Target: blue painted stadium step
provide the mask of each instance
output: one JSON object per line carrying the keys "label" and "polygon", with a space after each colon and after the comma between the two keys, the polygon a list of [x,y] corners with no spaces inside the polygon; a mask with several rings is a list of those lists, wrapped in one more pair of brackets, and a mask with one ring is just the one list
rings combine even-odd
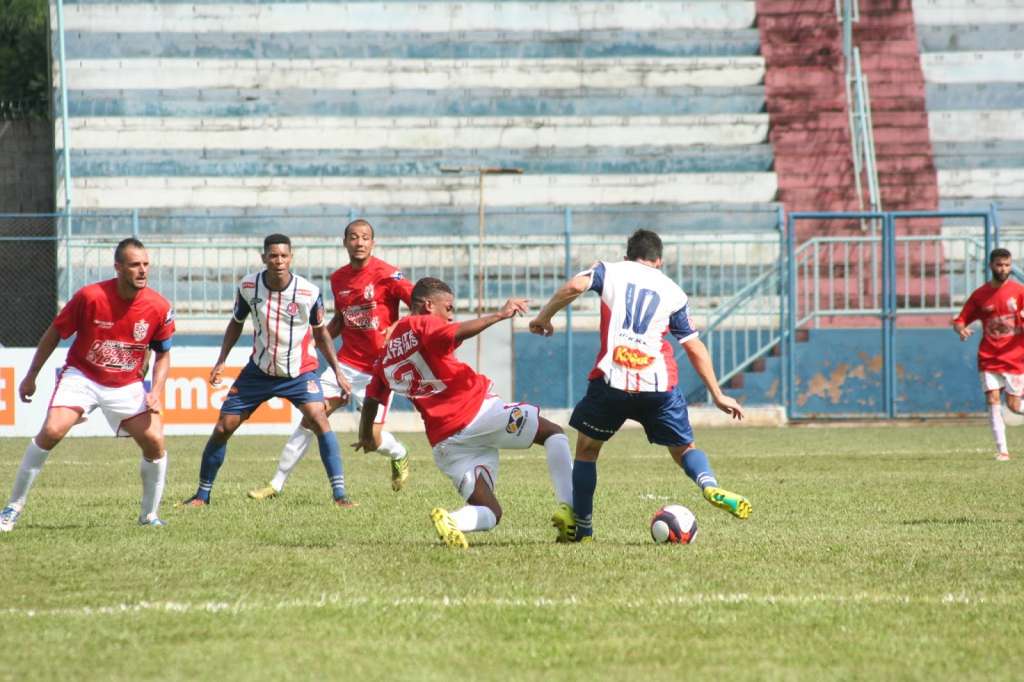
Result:
{"label": "blue painted stadium step", "polygon": [[584,174],[643,174],[741,172],[767,172],[772,169],[773,155],[769,144],[735,147],[673,147],[552,149],[491,149],[484,155],[458,150],[373,150],[369,151],[301,150],[80,150],[72,155],[72,174],[76,177],[267,177],[383,177],[442,176],[442,168],[486,165],[522,168],[525,173],[543,175]]}
{"label": "blue painted stadium step", "polygon": [[[297,206],[289,210],[271,214],[259,209],[188,209],[146,212],[140,216],[139,227],[143,239],[153,236],[251,236],[260,239],[271,232],[282,232],[289,235],[337,238],[342,227],[354,216],[367,218],[386,234],[408,237],[434,236],[455,238],[476,236],[479,230],[478,213],[444,206],[427,207],[420,211],[396,211],[364,210],[347,206]],[[778,203],[725,204],[675,204],[613,205],[597,204],[571,211],[574,235],[627,234],[639,226],[666,233],[777,233]],[[550,209],[515,209],[489,210],[486,217],[488,234],[562,236],[565,229],[565,211],[557,207]],[[132,233],[133,224],[131,212],[79,213],[75,220],[75,234],[114,237]]]}
{"label": "blue painted stadium step", "polygon": [[941,169],[1000,168],[1024,168],[1024,141],[999,140],[984,142],[941,142],[933,143],[933,152],[936,168]]}
{"label": "blue painted stadium step", "polygon": [[999,23],[980,25],[976,24],[946,25],[918,25],[916,29],[922,52],[1010,50],[1024,50],[1024,23]]}
{"label": "blue painted stadium step", "polygon": [[299,89],[282,90],[200,89],[146,90],[73,90],[69,92],[69,114],[76,117],[119,116],[162,117],[233,117],[256,116],[353,117],[409,117],[614,116],[639,116],[761,113],[765,107],[764,85],[748,86],[596,89],[503,89],[499,88],[420,90],[321,90]]}
{"label": "blue painted stadium step", "polygon": [[577,32],[505,31],[478,31],[443,33],[359,32],[248,33],[126,32],[113,33],[74,31],[66,35],[66,54],[73,59],[181,58],[210,59],[539,59],[643,57],[721,57],[758,55],[760,44],[759,32],[754,28],[730,30],[596,31]]}
{"label": "blue painted stadium step", "polygon": [[1016,82],[987,82],[983,83],[926,83],[926,98],[928,111],[963,110],[1013,110],[1024,109],[1024,83]]}

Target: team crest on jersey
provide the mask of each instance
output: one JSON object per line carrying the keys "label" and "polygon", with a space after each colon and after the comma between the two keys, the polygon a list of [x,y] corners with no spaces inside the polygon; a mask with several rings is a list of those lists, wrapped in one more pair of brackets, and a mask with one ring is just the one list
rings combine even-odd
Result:
{"label": "team crest on jersey", "polygon": [[363,294],[364,298],[369,301],[373,300],[374,294],[374,284],[370,284],[365,287]]}
{"label": "team crest on jersey", "polygon": [[1007,307],[1012,311],[1016,312],[1017,308],[1017,303],[1016,299],[1011,298],[1007,300]]}
{"label": "team crest on jersey", "polygon": [[293,301],[286,306],[285,310],[286,314],[293,317],[297,315],[300,309],[298,304]]}
{"label": "team crest on jersey", "polygon": [[507,434],[517,434],[522,431],[525,424],[525,413],[520,407],[516,406],[509,413],[509,418],[506,427]]}
{"label": "team crest on jersey", "polygon": [[147,335],[149,328],[149,323],[143,319],[139,321],[135,322],[133,329],[133,338],[137,341],[142,341]]}
{"label": "team crest on jersey", "polygon": [[631,370],[641,370],[650,366],[654,361],[654,357],[639,350],[625,346],[616,346],[613,352],[613,363]]}

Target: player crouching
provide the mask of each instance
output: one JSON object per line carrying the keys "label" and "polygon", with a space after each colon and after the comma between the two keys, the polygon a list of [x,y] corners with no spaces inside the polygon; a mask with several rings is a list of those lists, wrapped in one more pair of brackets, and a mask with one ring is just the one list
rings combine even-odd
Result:
{"label": "player crouching", "polygon": [[[494,324],[527,311],[525,299],[509,299],[497,313],[455,324],[452,290],[442,280],[428,277],[418,281],[411,294],[412,315],[397,322],[375,366],[362,409],[357,447],[370,452],[380,445],[374,436],[373,425],[379,404],[386,404],[392,392],[408,397],[422,417],[437,466],[449,477],[467,504],[451,513],[442,508],[432,509],[431,518],[440,540],[449,547],[467,548],[466,533],[494,529],[503,512],[495,494],[499,449],[525,449],[536,443],[545,445],[549,472],[560,509],[571,509],[572,489],[572,465],[568,439],[559,426],[539,416],[539,407],[523,403],[510,403],[491,393],[491,381],[454,357],[455,348],[464,340],[476,336]],[[576,530],[574,526],[559,529],[559,540],[566,541]]]}

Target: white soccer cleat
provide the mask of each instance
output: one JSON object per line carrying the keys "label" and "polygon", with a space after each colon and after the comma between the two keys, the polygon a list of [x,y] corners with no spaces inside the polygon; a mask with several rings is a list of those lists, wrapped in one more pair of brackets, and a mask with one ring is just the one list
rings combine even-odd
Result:
{"label": "white soccer cleat", "polygon": [[19,517],[21,512],[12,506],[6,506],[0,513],[0,532],[11,532],[13,529]]}
{"label": "white soccer cleat", "polygon": [[148,527],[162,527],[168,524],[156,516],[151,517],[139,517],[138,522],[139,526]]}

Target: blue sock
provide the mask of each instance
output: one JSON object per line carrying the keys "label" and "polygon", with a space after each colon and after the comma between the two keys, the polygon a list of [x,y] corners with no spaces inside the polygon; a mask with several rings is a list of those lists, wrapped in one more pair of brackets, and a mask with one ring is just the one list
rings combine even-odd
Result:
{"label": "blue sock", "polygon": [[345,486],[342,461],[340,451],[340,446],[333,431],[329,431],[317,436],[320,456],[329,479],[334,499],[345,498]]}
{"label": "blue sock", "polygon": [[597,482],[596,462],[584,461],[576,459],[573,466],[572,476],[573,490],[573,510],[576,517],[576,538],[580,539],[593,533],[592,524],[593,498]]}
{"label": "blue sock", "polygon": [[705,452],[695,448],[688,451],[682,458],[682,467],[687,476],[693,480],[699,486],[702,491],[709,486],[717,487],[718,483],[714,473],[709,463],[708,458]]}
{"label": "blue sock", "polygon": [[209,503],[213,483],[226,456],[227,443],[215,443],[213,438],[209,438],[202,455],[200,474],[200,482],[195,496]]}

